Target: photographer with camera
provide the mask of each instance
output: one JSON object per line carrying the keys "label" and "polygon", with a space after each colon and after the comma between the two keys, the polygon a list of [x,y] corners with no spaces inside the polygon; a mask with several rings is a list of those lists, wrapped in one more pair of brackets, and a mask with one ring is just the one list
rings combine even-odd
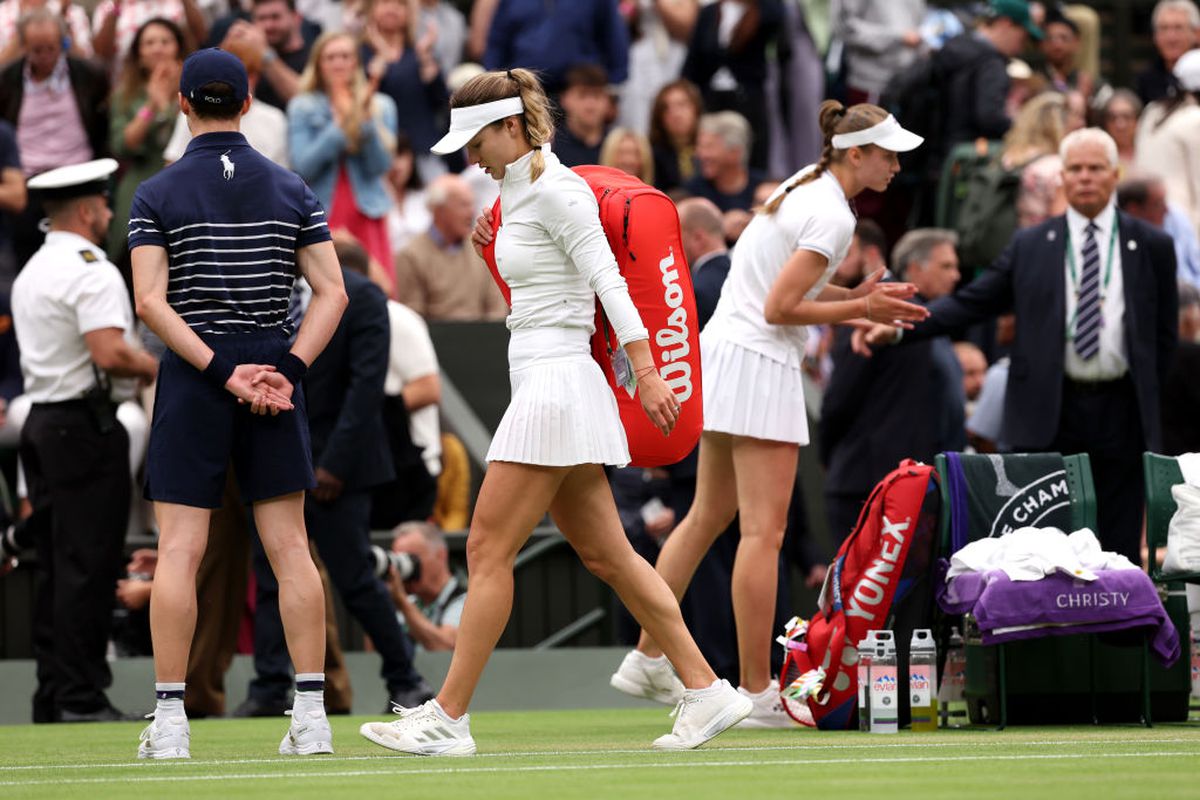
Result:
{"label": "photographer with camera", "polygon": [[[430,651],[446,651],[454,648],[467,590],[466,580],[449,569],[447,544],[441,529],[427,522],[408,522],[396,527],[391,552],[386,553],[385,567],[393,600],[411,637],[423,648]],[[385,554],[378,547],[377,557]]]}

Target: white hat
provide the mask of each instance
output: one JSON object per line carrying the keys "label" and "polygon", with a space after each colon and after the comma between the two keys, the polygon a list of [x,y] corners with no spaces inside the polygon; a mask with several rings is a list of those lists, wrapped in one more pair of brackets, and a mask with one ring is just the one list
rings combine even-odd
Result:
{"label": "white hat", "polygon": [[476,105],[455,108],[451,109],[451,123],[449,132],[430,148],[432,152],[438,155],[448,155],[459,151],[485,126],[498,120],[524,113],[524,106],[520,97],[511,97]]}
{"label": "white hat", "polygon": [[846,149],[850,147],[871,144],[892,152],[908,152],[923,144],[924,138],[904,129],[890,113],[886,119],[868,128],[862,130],[834,135],[830,143],[836,149]]}
{"label": "white hat", "polygon": [[110,157],[57,168],[39,174],[29,179],[26,186],[30,190],[40,192],[43,199],[66,199],[96,194],[106,194],[108,189],[108,177],[118,169],[118,162]]}
{"label": "white hat", "polygon": [[1200,91],[1200,49],[1193,49],[1183,54],[1178,60],[1173,69],[1173,73],[1185,91],[1192,92]]}

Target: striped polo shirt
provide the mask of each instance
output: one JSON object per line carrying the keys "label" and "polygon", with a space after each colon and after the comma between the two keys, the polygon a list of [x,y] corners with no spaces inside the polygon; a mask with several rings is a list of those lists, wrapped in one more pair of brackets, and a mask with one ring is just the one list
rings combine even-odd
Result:
{"label": "striped polo shirt", "polygon": [[291,334],[288,310],[297,269],[296,250],[331,239],[324,210],[303,179],[256,152],[239,132],[214,132],[195,136],[180,159],[137,187],[130,215],[127,246],[154,245],[167,250],[169,263],[167,303],[198,333],[244,333],[278,327]]}

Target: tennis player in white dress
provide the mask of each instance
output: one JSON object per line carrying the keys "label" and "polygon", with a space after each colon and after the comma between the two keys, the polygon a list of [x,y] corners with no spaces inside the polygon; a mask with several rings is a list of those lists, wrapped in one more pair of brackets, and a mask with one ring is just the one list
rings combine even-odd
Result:
{"label": "tennis player in white dress", "polygon": [[[740,664],[740,692],[755,704],[743,727],[782,727],[796,724],[784,712],[769,671],[776,595],[778,554],[782,543],[800,446],[810,442],[800,373],[807,325],[840,323],[863,319],[904,323],[925,318],[925,308],[908,302],[916,287],[902,283],[881,283],[882,269],[852,291],[827,284],[850,246],[857,219],[849,201],[867,187],[882,192],[899,169],[897,153],[914,149],[922,142],[879,107],[863,104],[848,108],[828,100],[819,113],[825,144],[820,161],[801,170],[778,188],[740,237],[717,309],[700,336],[704,385],[704,428],[700,444],[696,495],[691,509],[667,540],[656,566],[678,598],[682,596],[704,554],[740,511],[740,538],[731,580]],[[612,686],[630,694],[668,702],[681,690],[654,632],[643,627],[641,639],[612,677]]]}
{"label": "tennis player in white dress", "polygon": [[[546,97],[532,72],[518,69],[481,74],[460,88],[451,99],[451,130],[432,150],[449,154],[466,146],[469,158],[501,183],[502,224],[496,242],[496,263],[512,292],[509,351],[512,398],[487,454],[490,463],[476,504],[467,546],[470,585],[449,673],[438,697],[415,709],[398,709],[399,720],[364,724],[360,732],[373,742],[397,751],[430,755],[464,755],[476,752],[466,711],[485,664],[510,617],[514,558],[546,511],[589,569],[611,586],[674,664],[683,685],[673,731],[654,740],[656,749],[693,749],[746,717],[753,704],[712,672],[683,623],[677,600],[661,577],[631,547],[621,525],[602,465],[626,465],[630,458],[614,395],[590,351],[596,297],[600,300],[629,361],[643,408],[665,436],[675,424],[680,406],[656,370],[643,325],[603,231],[594,194],[584,180],[561,164],[546,145],[553,131]],[[480,219],[472,240],[479,249],[491,240],[491,214],[487,211]]]}

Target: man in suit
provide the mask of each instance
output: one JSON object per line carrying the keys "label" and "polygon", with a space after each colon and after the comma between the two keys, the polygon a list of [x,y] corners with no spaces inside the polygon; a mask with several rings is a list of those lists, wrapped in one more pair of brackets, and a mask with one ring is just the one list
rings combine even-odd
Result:
{"label": "man in suit", "polygon": [[[384,661],[381,670],[392,703],[413,708],[433,696],[431,689],[412,666],[413,644],[399,624],[386,582],[378,576],[369,537],[372,488],[393,478],[395,473],[383,422],[384,383],[388,364],[390,329],[385,294],[363,274],[342,267],[349,303],[329,344],[310,367],[304,380],[317,486],[305,497],[306,528],[347,610],[360,623]],[[258,586],[255,622],[255,677],[249,695],[265,705],[278,704],[277,687],[286,686],[287,658],[278,610],[277,586],[260,543],[256,542],[254,564]]]}
{"label": "man in suit", "polygon": [[690,267],[697,306],[698,326],[701,330],[714,312],[730,267],[730,258],[723,234],[721,210],[711,201],[703,198],[688,198],[678,203],[682,242],[685,256]]}
{"label": "man in suit", "polygon": [[[1061,144],[1063,186],[1069,206],[1066,214],[1017,232],[1003,254],[968,286],[930,305],[931,317],[903,336],[905,340],[933,337],[1012,310],[1016,323],[1003,418],[1003,436],[1016,452],[1045,451],[1089,454],[1098,501],[1098,533],[1103,546],[1139,562],[1143,497],[1140,451],[1161,449],[1160,390],[1177,341],[1177,295],[1175,254],[1171,237],[1115,208],[1118,157],[1115,142],[1099,129],[1083,129],[1070,133]],[[878,326],[865,336],[865,343],[895,339],[895,330]]]}
{"label": "man in suit", "polygon": [[[907,457],[929,462],[943,450],[960,450],[966,445],[962,374],[948,337],[937,336],[910,347],[888,349],[869,359],[851,352],[851,328],[837,327],[832,352],[834,367],[823,399],[819,441],[822,461],[827,469],[825,482],[826,512],[832,541],[839,544],[851,531],[873,486]],[[930,228],[910,231],[896,245],[892,262],[897,274],[918,287],[917,301],[927,304],[950,293],[958,281],[957,236],[950,230]]]}

